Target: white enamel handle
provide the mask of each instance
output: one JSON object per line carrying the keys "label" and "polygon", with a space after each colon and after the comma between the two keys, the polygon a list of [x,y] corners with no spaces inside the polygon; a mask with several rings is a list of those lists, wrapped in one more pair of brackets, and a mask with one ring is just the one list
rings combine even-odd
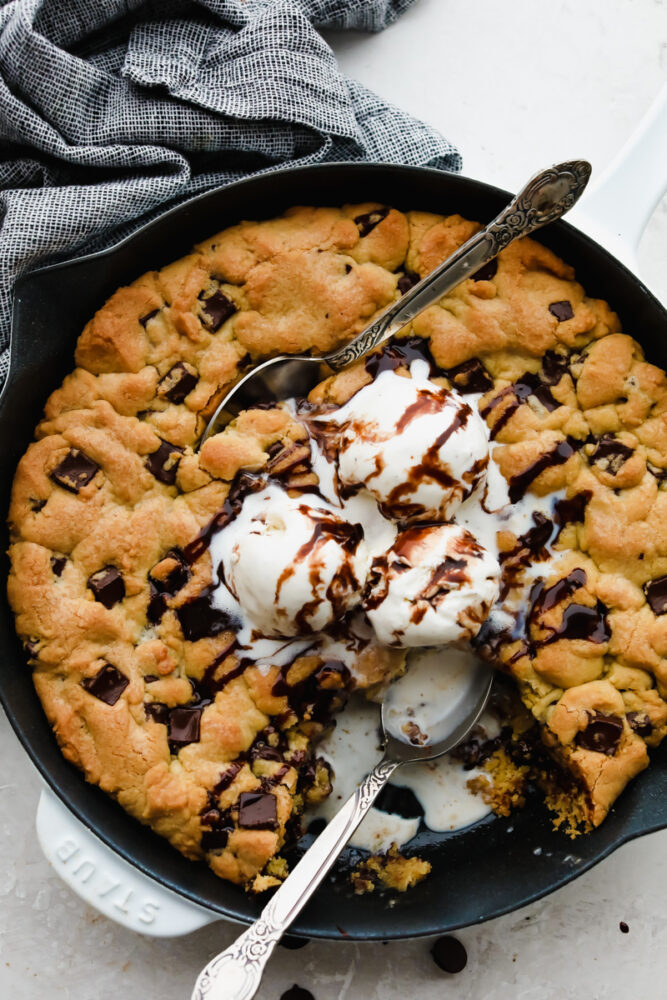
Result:
{"label": "white enamel handle", "polygon": [[220,918],[214,913],[182,898],[144,875],[114,852],[85,827],[49,789],[44,788],[41,794],[36,817],[37,838],[47,859],[66,884],[85,901],[109,918],[134,931],[158,937],[171,937],[186,934]]}
{"label": "white enamel handle", "polygon": [[612,253],[632,270],[637,271],[637,249],[644,229],[652,213],[667,189],[667,83],[662,89],[632,135],[598,179],[594,177],[580,202],[568,217],[568,221],[588,234]]}

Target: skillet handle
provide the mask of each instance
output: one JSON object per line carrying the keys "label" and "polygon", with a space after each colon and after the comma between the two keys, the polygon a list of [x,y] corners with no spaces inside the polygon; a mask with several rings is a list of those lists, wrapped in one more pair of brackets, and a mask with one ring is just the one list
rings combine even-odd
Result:
{"label": "skillet handle", "polygon": [[642,234],[652,213],[667,190],[667,84],[665,84],[629,139],[597,180],[593,180],[584,196],[568,217],[568,221],[585,232],[599,242],[632,270],[637,272],[637,251]]}
{"label": "skillet handle", "polygon": [[183,899],[140,872],[105,845],[47,788],[43,788],[37,809],[36,826],[38,840],[47,859],[64,882],[88,904],[126,928],[156,937],[171,937],[187,934],[219,918],[215,913]]}

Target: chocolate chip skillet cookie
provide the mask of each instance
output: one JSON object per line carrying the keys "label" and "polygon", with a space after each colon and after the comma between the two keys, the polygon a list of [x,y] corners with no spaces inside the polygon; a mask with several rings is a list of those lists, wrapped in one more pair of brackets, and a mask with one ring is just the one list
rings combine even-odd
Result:
{"label": "chocolate chip skillet cookie", "polygon": [[[220,573],[211,556],[211,539],[235,518],[258,482],[277,484],[290,498],[319,490],[306,408],[250,409],[196,453],[195,444],[216,404],[242,369],[273,353],[333,350],[363,328],[373,316],[451,253],[479,227],[463,219],[366,204],[335,209],[298,208],[265,223],[244,222],[212,237],[183,259],[118,290],[90,321],[78,341],[74,370],[48,400],[34,440],[18,466],[12,494],[9,596],[39,696],[64,754],[124,807],[189,857],[204,858],[221,877],[262,890],[285,875],[281,846],[298,835],[302,809],[329,794],[332,778],[316,744],[352,687],[373,689],[404,669],[405,650],[374,638],[363,615],[349,612],[350,574],[335,578],[336,621],[322,642],[303,643],[295,654],[251,652],[232,614],[213,599]],[[525,238],[422,315],[391,346],[317,387],[308,406],[325,413],[335,410],[389,369],[406,377],[415,355],[427,364],[434,384],[456,392],[483,417],[510,506],[524,511],[524,530],[507,518],[496,535],[502,575],[499,596],[473,640],[478,650],[513,677],[553,762],[553,783],[567,792],[550,800],[571,825],[598,825],[628,781],[648,764],[647,747],[658,745],[667,728],[667,387],[664,373],[648,363],[606,303],[588,298],[569,267],[541,245]],[[357,545],[350,534],[337,538],[343,547]]]}

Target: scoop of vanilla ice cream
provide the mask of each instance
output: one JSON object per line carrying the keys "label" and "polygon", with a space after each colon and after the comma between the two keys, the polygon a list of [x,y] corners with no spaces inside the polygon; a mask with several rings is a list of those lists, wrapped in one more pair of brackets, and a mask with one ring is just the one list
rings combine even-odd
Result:
{"label": "scoop of vanilla ice cream", "polygon": [[311,494],[292,497],[276,484],[270,484],[263,489],[245,496],[240,512],[216,537],[216,550],[221,580],[236,599],[256,630],[267,636],[295,636],[319,631],[359,603],[370,561],[360,525],[344,521],[327,502]]}
{"label": "scoop of vanilla ice cream", "polygon": [[316,419],[334,424],[339,482],[351,486],[364,485],[374,496],[387,516],[400,520],[449,520],[460,504],[485,479],[489,458],[487,429],[479,414],[455,391],[440,387],[413,368],[411,376],[401,376],[392,371],[383,372],[336,411]]}
{"label": "scoop of vanilla ice cream", "polygon": [[388,552],[372,561],[363,607],[379,640],[390,646],[423,646],[438,645],[475,637],[499,593],[500,569],[498,561],[461,525],[451,524],[415,526],[400,531]]}

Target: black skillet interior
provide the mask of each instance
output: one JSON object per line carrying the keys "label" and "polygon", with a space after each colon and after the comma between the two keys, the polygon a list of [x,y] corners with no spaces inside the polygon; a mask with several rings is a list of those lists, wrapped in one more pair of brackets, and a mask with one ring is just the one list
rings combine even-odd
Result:
{"label": "black skillet interior", "polygon": [[[480,182],[428,169],[380,165],[339,164],[276,172],[210,192],[160,217],[111,251],[40,270],[17,282],[10,377],[0,403],[0,481],[5,512],[15,465],[29,442],[47,396],[72,368],[75,340],[86,321],[115,288],[186,253],[193,243],[241,219],[273,217],[292,204],[336,205],[373,199],[403,208],[455,213],[488,222],[510,197],[504,192]],[[631,784],[600,829],[573,841],[552,829],[544,808],[535,800],[509,819],[489,818],[462,832],[439,834],[423,829],[411,846],[432,862],[433,872],[425,882],[405,894],[353,896],[340,875],[324,885],[293,927],[294,933],[332,938],[393,939],[442,932],[481,921],[516,908],[568,882],[629,839],[667,826],[667,748],[652,753],[652,766]],[[36,696],[5,598],[0,606],[0,693],[11,723],[46,781],[86,826],[139,869],[193,901],[242,922],[255,918],[261,905],[237,887],[218,880],[204,864],[187,861],[165,841],[137,823],[99,789],[85,783],[80,773],[61,756]],[[594,243],[562,222],[543,231],[538,238],[573,265],[589,294],[607,298],[622,317],[624,328],[641,342],[649,359],[667,368],[667,313],[634,276]],[[339,866],[339,873],[355,860],[349,850]],[[8,541],[2,516],[3,549]]]}

